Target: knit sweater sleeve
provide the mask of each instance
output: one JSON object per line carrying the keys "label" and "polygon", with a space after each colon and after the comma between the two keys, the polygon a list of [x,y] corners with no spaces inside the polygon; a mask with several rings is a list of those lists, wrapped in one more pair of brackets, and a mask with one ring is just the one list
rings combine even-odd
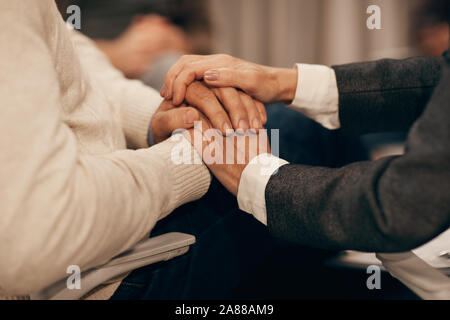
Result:
{"label": "knit sweater sleeve", "polygon": [[128,147],[133,148],[143,148],[148,147],[148,131],[150,127],[151,118],[163,100],[158,92],[154,89],[145,85],[139,80],[134,80],[126,79],[122,73],[113,67],[104,53],[100,51],[93,41],[80,33],[74,30],[70,32],[72,40],[78,52],[81,63],[95,80],[97,85],[101,87],[106,95],[110,100],[112,105],[118,109],[122,126],[127,142]]}
{"label": "knit sweater sleeve", "polygon": [[[0,2],[0,48],[8,48],[0,51],[0,95],[2,103],[0,110],[0,224],[0,288],[12,294],[26,294],[37,291],[65,277],[68,266],[77,264],[83,270],[103,264],[147,236],[157,221],[184,203],[197,199],[207,192],[211,178],[206,167],[201,164],[185,164],[172,161],[171,154],[174,149],[187,147],[187,140],[167,141],[147,149],[118,151],[99,155],[80,154],[77,140],[71,128],[62,121],[60,87],[54,60],[48,45],[55,39],[52,20],[57,18],[54,0],[33,1],[16,0]],[[60,34],[65,28],[61,21]]]}

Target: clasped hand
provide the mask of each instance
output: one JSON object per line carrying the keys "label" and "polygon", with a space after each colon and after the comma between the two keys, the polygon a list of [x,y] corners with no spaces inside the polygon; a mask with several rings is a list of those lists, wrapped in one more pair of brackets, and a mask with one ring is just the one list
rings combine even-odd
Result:
{"label": "clasped hand", "polygon": [[[260,131],[267,120],[265,106],[242,91],[231,87],[221,88],[211,88],[203,82],[195,81],[186,86],[185,97],[181,104],[177,106],[169,99],[164,100],[153,117],[151,125],[154,140],[157,144],[168,138],[175,130],[184,129],[188,132],[186,136],[197,149],[205,163],[220,182],[232,193],[237,195],[240,180],[243,170],[252,158],[261,153],[271,153],[266,132]],[[202,136],[202,146],[194,145],[195,134]],[[194,122],[201,122],[202,126],[194,128]],[[211,156],[220,161],[210,161]]]}

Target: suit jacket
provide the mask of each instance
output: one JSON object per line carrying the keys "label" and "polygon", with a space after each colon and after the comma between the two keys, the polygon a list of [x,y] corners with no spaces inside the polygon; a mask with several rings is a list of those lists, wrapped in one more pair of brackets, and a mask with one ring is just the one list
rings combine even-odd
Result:
{"label": "suit jacket", "polygon": [[383,60],[372,62],[350,64],[334,67],[338,83],[341,130],[354,134],[405,129],[409,131],[404,155],[384,158],[377,161],[359,162],[335,169],[292,164],[283,166],[270,180],[266,188],[266,203],[269,229],[275,235],[286,240],[329,249],[351,249],[364,251],[395,252],[410,250],[426,242],[450,227],[450,57],[448,51],[443,57],[421,57],[402,60]]}

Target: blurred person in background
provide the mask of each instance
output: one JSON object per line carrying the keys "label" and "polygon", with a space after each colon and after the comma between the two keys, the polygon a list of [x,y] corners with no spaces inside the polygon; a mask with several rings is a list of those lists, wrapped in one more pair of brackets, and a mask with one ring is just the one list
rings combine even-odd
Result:
{"label": "blurred person in background", "polygon": [[446,0],[422,0],[413,15],[413,35],[417,43],[418,48],[421,55],[434,56],[438,56],[449,47],[449,26],[448,26],[450,7],[450,1]]}
{"label": "blurred person in background", "polygon": [[164,76],[172,64],[176,62],[181,55],[187,53],[206,53],[208,49],[208,22],[204,0],[198,0],[191,1],[183,0],[66,0],[57,3],[64,18],[67,16],[66,9],[69,5],[79,5],[82,15],[82,27],[80,31],[93,39],[97,45],[108,57],[112,64],[128,78],[141,79],[146,84],[154,88],[160,89],[163,82]]}

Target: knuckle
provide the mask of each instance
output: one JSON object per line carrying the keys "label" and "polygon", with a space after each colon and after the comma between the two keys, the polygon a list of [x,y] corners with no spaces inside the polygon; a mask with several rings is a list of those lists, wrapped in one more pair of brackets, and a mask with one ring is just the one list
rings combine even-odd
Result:
{"label": "knuckle", "polygon": [[231,113],[232,118],[236,121],[238,120],[247,119],[248,115],[247,111],[241,107],[234,112]]}
{"label": "knuckle", "polygon": [[185,70],[181,76],[180,75],[180,80],[183,85],[187,85],[191,83],[193,78],[195,78],[195,72],[192,70]]}
{"label": "knuckle", "polygon": [[189,106],[190,107],[185,107],[185,112],[194,112],[196,118],[198,119],[199,117],[199,113],[198,109],[197,109],[193,107]]}

